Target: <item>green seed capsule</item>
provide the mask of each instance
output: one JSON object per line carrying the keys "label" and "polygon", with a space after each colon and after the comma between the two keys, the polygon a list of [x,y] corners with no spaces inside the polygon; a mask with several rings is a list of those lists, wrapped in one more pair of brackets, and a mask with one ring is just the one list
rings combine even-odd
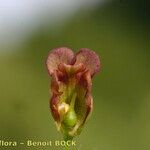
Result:
{"label": "green seed capsule", "polygon": [[77,120],[77,116],[74,110],[70,109],[72,110],[69,110],[65,117],[63,121],[63,124],[67,127],[72,127],[76,124]]}

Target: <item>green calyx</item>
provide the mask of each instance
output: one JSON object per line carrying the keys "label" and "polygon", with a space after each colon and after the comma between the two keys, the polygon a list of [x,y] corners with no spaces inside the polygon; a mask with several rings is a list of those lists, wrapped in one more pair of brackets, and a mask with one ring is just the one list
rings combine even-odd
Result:
{"label": "green calyx", "polygon": [[78,94],[74,93],[72,96],[72,98],[70,104],[69,109],[64,118],[63,123],[65,127],[70,128],[74,126],[75,126],[75,125],[77,122],[77,117],[76,113],[74,109],[75,99],[76,101],[76,95]]}
{"label": "green calyx", "polygon": [[71,127],[75,126],[75,125],[77,122],[77,116],[74,110],[72,109],[68,111],[63,121],[63,125],[67,128],[71,128]]}

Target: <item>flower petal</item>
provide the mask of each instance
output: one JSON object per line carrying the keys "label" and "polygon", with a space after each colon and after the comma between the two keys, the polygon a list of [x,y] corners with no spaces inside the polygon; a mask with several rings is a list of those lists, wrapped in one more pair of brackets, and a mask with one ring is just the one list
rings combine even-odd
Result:
{"label": "flower petal", "polygon": [[92,77],[95,73],[99,72],[100,68],[100,60],[98,56],[95,52],[91,50],[86,48],[82,48],[82,50],[81,48],[77,54],[76,54],[75,58],[74,62],[75,60],[75,65],[81,63],[83,63],[85,66],[90,72],[90,73]]}
{"label": "flower petal", "polygon": [[69,76],[70,75],[74,75],[78,73],[79,72],[83,72],[81,71],[85,70],[85,66],[81,63],[76,65],[69,65],[62,63],[58,66],[58,67],[61,72],[68,75]]}
{"label": "flower petal", "polygon": [[91,112],[92,114],[93,106],[93,98],[91,94],[89,93],[88,92],[85,98],[86,104],[86,111],[87,109],[85,119],[83,123],[83,124],[87,121],[90,116]]}
{"label": "flower petal", "polygon": [[77,115],[78,121],[74,128],[71,130],[69,134],[74,137],[75,133],[80,134],[85,123],[89,117],[92,111],[93,105],[93,100],[91,94],[91,90],[92,84],[90,72],[88,70],[78,74],[77,78],[78,82],[77,89],[76,88],[77,92],[77,97],[75,103],[75,111]]}
{"label": "flower petal", "polygon": [[79,135],[81,132],[84,126],[91,114],[93,109],[93,99],[90,93],[88,93],[85,98],[85,105],[84,112],[80,118],[79,118],[77,123],[71,131],[69,132],[70,136],[72,136]]}
{"label": "flower petal", "polygon": [[55,121],[59,122],[60,121],[60,117],[57,106],[59,102],[59,101],[58,97],[54,94],[51,99],[50,102],[50,106],[51,112]]}
{"label": "flower petal", "polygon": [[52,50],[49,54],[46,61],[46,65],[49,73],[51,76],[54,72],[54,71],[58,69],[58,66],[60,63],[71,64],[72,58],[73,60],[74,55],[73,51],[71,49],[64,47],[60,47],[62,48],[57,48]]}

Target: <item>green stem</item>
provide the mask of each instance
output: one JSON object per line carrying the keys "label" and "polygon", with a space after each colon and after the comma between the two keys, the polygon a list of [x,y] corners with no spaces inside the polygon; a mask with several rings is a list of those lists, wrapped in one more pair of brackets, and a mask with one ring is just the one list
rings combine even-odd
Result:
{"label": "green stem", "polygon": [[[72,142],[73,137],[65,135],[64,137],[64,141],[68,142],[66,141],[71,140]],[[65,150],[70,150],[70,146],[66,145],[65,148]]]}
{"label": "green stem", "polygon": [[65,148],[65,150],[70,150],[70,147],[66,145]]}

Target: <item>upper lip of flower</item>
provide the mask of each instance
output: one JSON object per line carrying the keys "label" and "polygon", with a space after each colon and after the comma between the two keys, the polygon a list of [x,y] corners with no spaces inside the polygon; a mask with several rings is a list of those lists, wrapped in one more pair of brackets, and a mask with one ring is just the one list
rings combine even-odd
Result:
{"label": "upper lip of flower", "polygon": [[[91,89],[92,83],[91,79],[100,69],[100,63],[98,55],[93,51],[89,49],[85,48],[81,48],[75,55],[71,49],[64,47],[60,47],[62,48],[57,48],[51,51],[50,52],[47,58],[46,63],[49,75],[52,77],[51,87],[52,91],[52,96],[50,105],[54,119],[58,122],[60,122],[61,115],[59,110],[58,109],[58,104],[63,102],[63,107],[59,107],[64,109],[64,110],[60,112],[65,113],[69,110],[68,108],[68,104],[70,104],[71,106],[71,99],[70,101],[66,100],[61,101],[61,96],[67,91],[68,98],[72,99],[73,95],[72,96],[70,92],[75,92],[74,94],[75,94],[79,102],[78,101],[76,105],[80,105],[78,109],[76,109],[77,116],[79,116],[80,120],[72,130],[72,134],[74,134],[78,128],[78,127],[83,125],[89,115],[91,111],[93,106],[93,102],[91,94]],[[72,90],[68,89],[62,89],[62,87],[69,88]],[[80,103],[84,98],[84,103]],[[66,105],[66,109],[64,101],[67,101]],[[81,118],[79,113],[81,113]],[[83,107],[83,110],[79,110],[82,109]]]}
{"label": "upper lip of flower", "polygon": [[58,70],[59,65],[61,64],[74,66],[75,65],[80,65],[80,63],[86,67],[90,72],[91,76],[92,76],[98,72],[99,72],[100,68],[100,64],[99,57],[95,52],[91,50],[86,48],[81,48],[75,55],[73,52],[70,48],[64,47],[60,47],[62,48],[57,48],[50,51],[46,60],[46,64],[47,68],[48,71],[50,76],[54,73],[54,70]]}

